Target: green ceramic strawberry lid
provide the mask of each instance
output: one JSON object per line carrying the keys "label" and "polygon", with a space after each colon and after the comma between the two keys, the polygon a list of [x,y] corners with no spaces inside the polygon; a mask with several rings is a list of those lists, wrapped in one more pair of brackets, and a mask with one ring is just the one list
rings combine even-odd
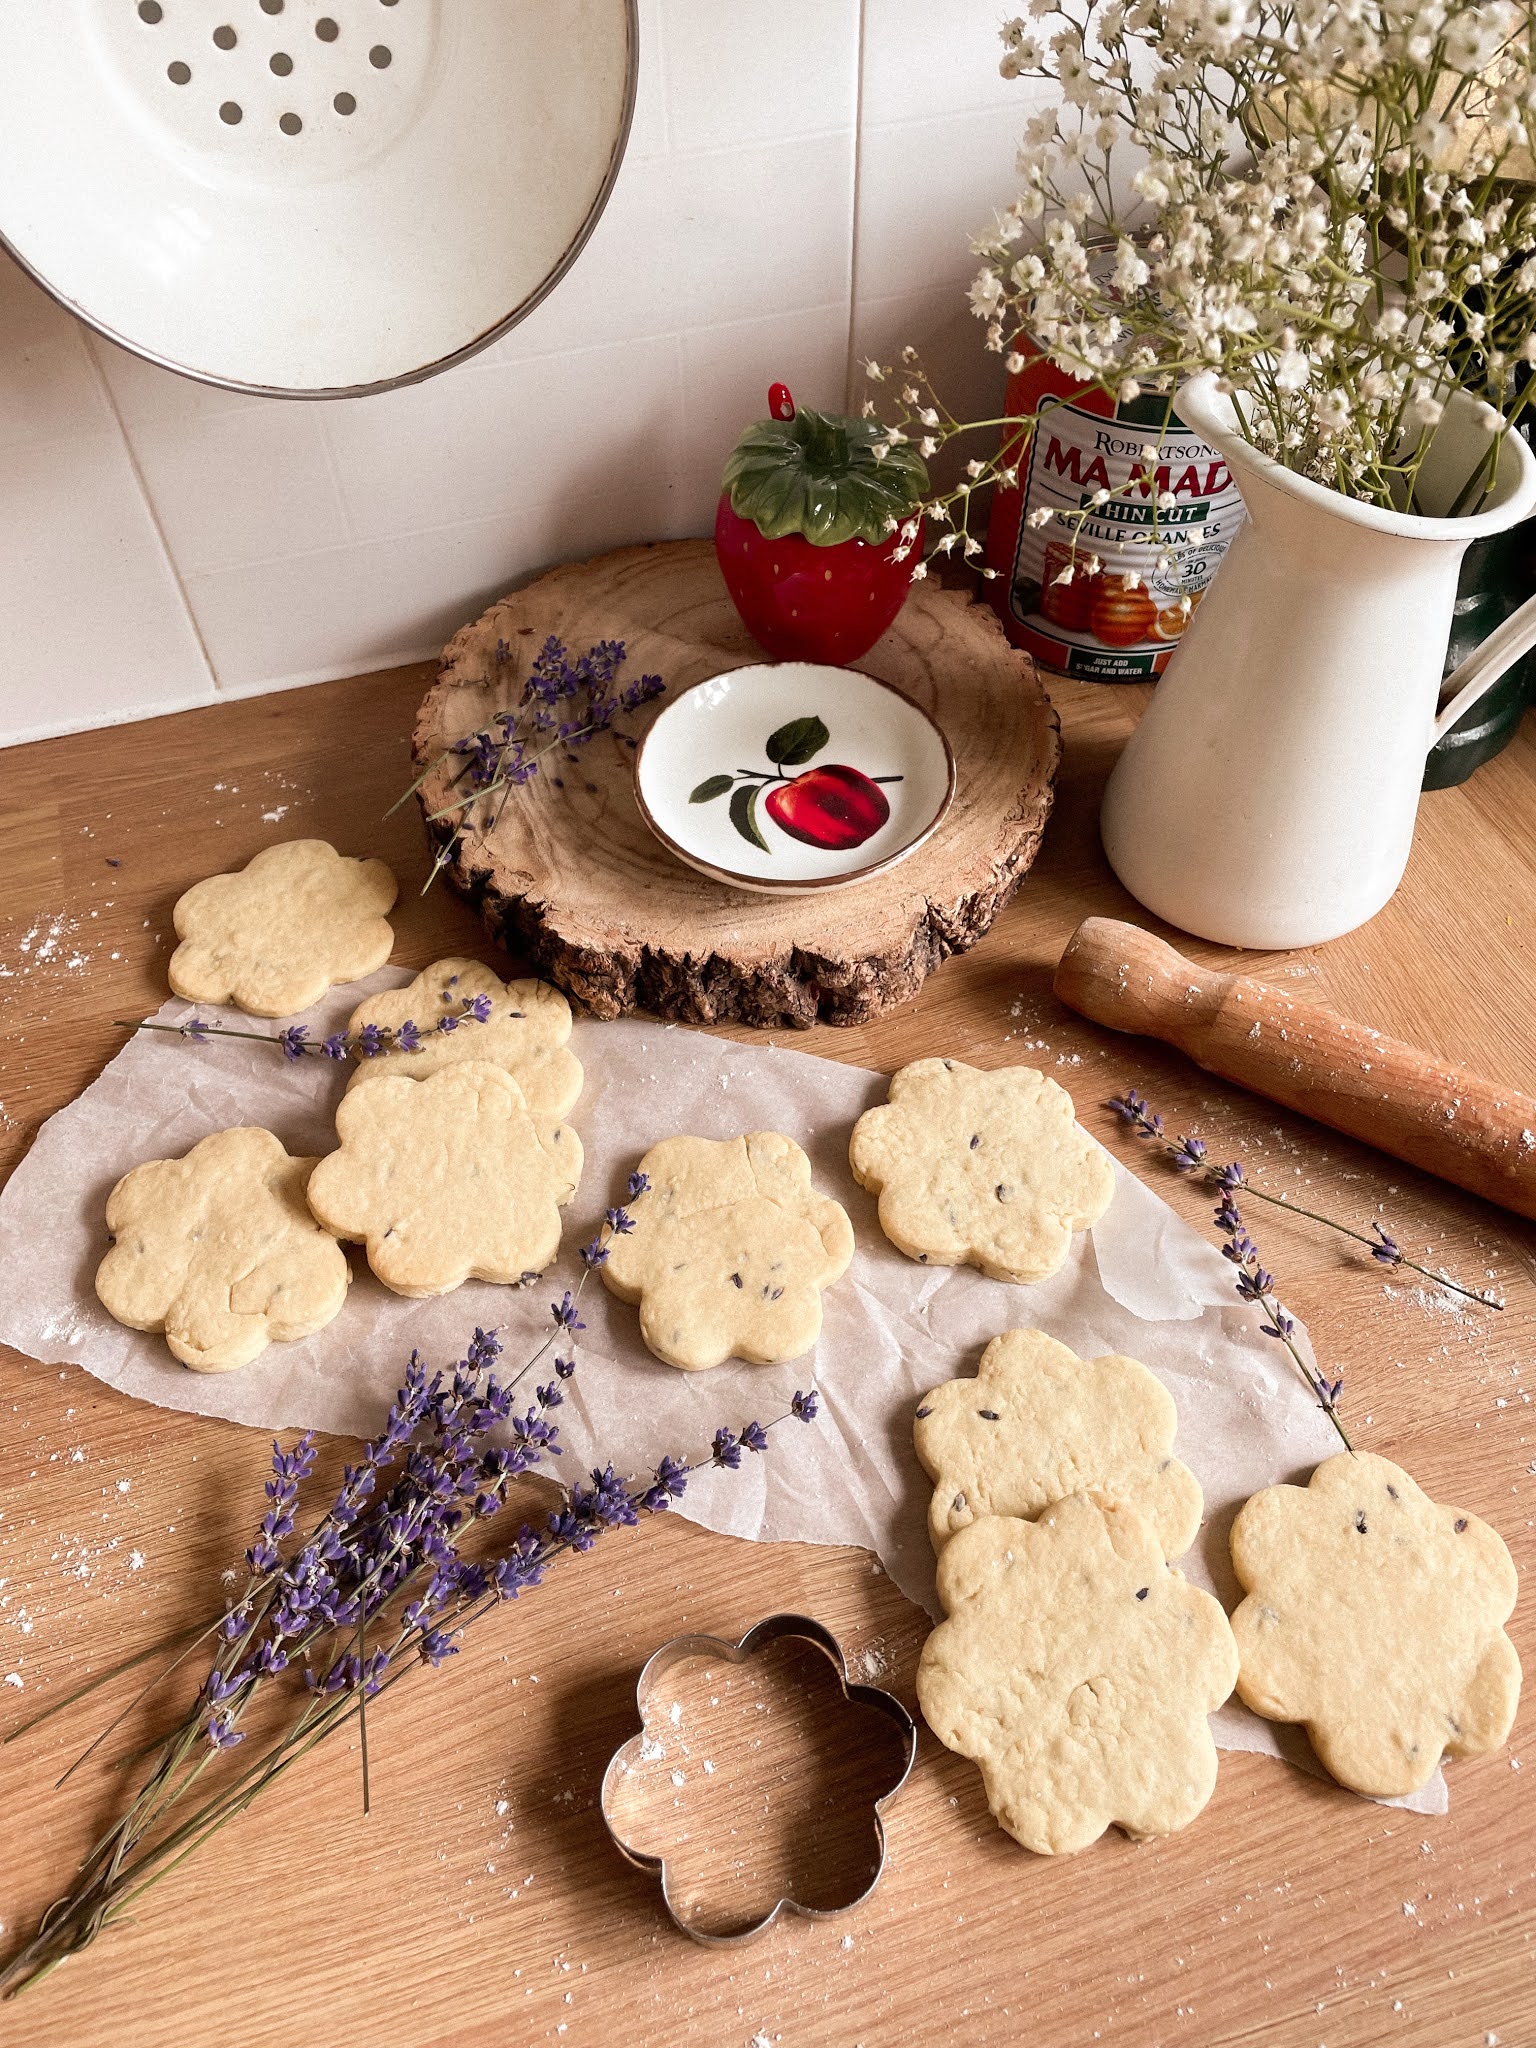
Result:
{"label": "green ceramic strawberry lid", "polygon": [[926,466],[909,444],[894,444],[881,459],[873,450],[887,438],[880,422],[796,407],[785,386],[775,384],[769,398],[777,416],[755,422],[743,434],[726,462],[722,483],[734,513],[753,522],[767,539],[800,534],[816,546],[834,546],[855,538],[878,544],[889,536],[892,520],[907,520],[929,491]]}

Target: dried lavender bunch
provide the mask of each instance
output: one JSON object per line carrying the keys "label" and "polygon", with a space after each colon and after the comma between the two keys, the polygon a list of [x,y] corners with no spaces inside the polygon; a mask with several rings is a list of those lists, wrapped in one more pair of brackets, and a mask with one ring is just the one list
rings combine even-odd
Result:
{"label": "dried lavender bunch", "polygon": [[[632,1227],[628,1208],[617,1208],[582,1255],[583,1278],[551,1308],[551,1332],[517,1374],[501,1377],[499,1337],[480,1329],[450,1375],[431,1375],[414,1353],[381,1434],[345,1472],[338,1496],[304,1536],[297,1532],[298,1493],[316,1458],[313,1436],[274,1454],[265,1512],[246,1556],[248,1580],[229,1610],[204,1628],[175,1664],[212,1639],[212,1662],[192,1707],[165,1740],[137,1797],[92,1848],[71,1888],[0,1973],[0,1992],[13,1997],[130,1912],[142,1894],[333,1732],[357,1720],[367,1810],[369,1703],[406,1677],[451,1658],[471,1623],[536,1586],[562,1554],[588,1552],[606,1532],[668,1509],[700,1468],[739,1468],[743,1453],[761,1454],[779,1422],[815,1420],[817,1394],[797,1391],[784,1415],[717,1431],[709,1451],[691,1459],[667,1456],[643,1479],[622,1478],[610,1461],[573,1486],[540,1526],[523,1521],[509,1539],[471,1558],[462,1548],[466,1532],[504,1511],[513,1480],[562,1454],[551,1412],[561,1405],[576,1359],[556,1353],[550,1378],[524,1407],[513,1397],[518,1384],[549,1350],[580,1332],[579,1295],[614,1234]],[[277,1699],[288,1711],[278,1732],[249,1728],[253,1706]],[[209,1791],[203,1775],[238,1748]],[[630,1201],[647,1191],[638,1174],[630,1180]]]}
{"label": "dried lavender bunch", "polygon": [[1112,1098],[1108,1105],[1137,1136],[1152,1142],[1168,1157],[1175,1169],[1211,1184],[1230,1194],[1241,1187],[1246,1198],[1255,1198],[1319,1224],[1365,1248],[1376,1262],[1389,1267],[1402,1267],[1415,1272],[1454,1293],[1494,1310],[1505,1305],[1491,1294],[1466,1287],[1408,1258],[1382,1224],[1372,1221],[1370,1235],[1249,1183],[1240,1161],[1220,1166],[1209,1160],[1205,1143],[1196,1136],[1172,1138],[1166,1134],[1162,1118],[1150,1110],[1147,1101],[1132,1087],[1121,1097]]}
{"label": "dried lavender bunch", "polygon": [[[152,1031],[176,1035],[200,1045],[212,1037],[227,1037],[274,1045],[290,1063],[312,1055],[337,1061],[373,1058],[390,1051],[415,1052],[430,1036],[450,1034],[464,1024],[487,1023],[493,1014],[489,995],[483,993],[458,999],[459,1008],[444,1012],[424,1028],[408,1018],[397,1028],[368,1024],[356,1032],[338,1032],[317,1040],[312,1037],[308,1027],[293,1025],[275,1033],[251,1031],[210,1023],[196,1015],[174,1024],[147,1020],[114,1020],[114,1026],[131,1032]],[[451,993],[444,991],[443,1001],[453,1001]]]}
{"label": "dried lavender bunch", "polygon": [[[558,750],[574,762],[576,749],[661,693],[666,687],[660,675],[645,675],[618,689],[616,678],[627,657],[623,641],[599,641],[573,661],[566,647],[552,634],[535,657],[516,702],[488,725],[458,741],[435,758],[391,809],[397,808],[441,765],[456,758],[460,761],[449,786],[455,794],[427,818],[428,826],[451,816],[456,822],[437,848],[423,892],[452,859],[474,805],[501,793],[493,815],[482,814],[483,821],[494,828],[510,795],[539,772],[540,762]],[[498,640],[494,655],[498,665],[513,661],[514,651],[505,640]]]}

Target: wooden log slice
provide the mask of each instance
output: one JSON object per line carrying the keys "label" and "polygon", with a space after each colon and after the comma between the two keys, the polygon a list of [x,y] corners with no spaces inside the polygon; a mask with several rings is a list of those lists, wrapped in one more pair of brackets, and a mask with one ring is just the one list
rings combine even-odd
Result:
{"label": "wooden log slice", "polygon": [[649,833],[634,799],[634,741],[663,706],[700,679],[765,658],[735,614],[707,540],[635,547],[555,570],[494,605],[448,644],[412,736],[417,773],[429,768],[419,800],[439,845],[453,827],[429,817],[447,801],[452,772],[438,757],[517,700],[533,657],[551,633],[577,654],[599,639],[623,639],[629,655],[621,680],[660,672],[667,695],[582,748],[573,761],[554,754],[524,788],[479,803],[445,873],[481,910],[490,933],[601,1018],[640,1009],[693,1024],[736,1021],[767,1027],[863,1022],[913,998],[932,969],[982,936],[1018,888],[1040,844],[1060,754],[1059,722],[1028,658],[1010,647],[991,609],[930,581],[917,585],[895,624],[858,666],[898,687],[941,722],[957,760],[957,796],[934,838],[898,866],[857,886],[787,900],[733,889],[684,867]]}

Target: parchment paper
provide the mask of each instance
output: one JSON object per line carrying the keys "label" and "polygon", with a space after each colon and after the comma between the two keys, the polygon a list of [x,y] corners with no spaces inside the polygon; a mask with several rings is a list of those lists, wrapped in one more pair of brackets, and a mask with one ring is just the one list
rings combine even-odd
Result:
{"label": "parchment paper", "polygon": [[[634,1310],[589,1284],[579,1367],[561,1415],[567,1469],[609,1459],[630,1472],[706,1448],[715,1428],[781,1412],[793,1388],[817,1382],[823,1402],[817,1425],[785,1425],[767,1455],[694,1478],[676,1511],[708,1527],[749,1539],[855,1545],[872,1550],[907,1597],[938,1613],[925,1513],[930,1488],[911,1450],[911,1412],[924,1389],[974,1368],[985,1341],[1007,1327],[1041,1326],[1087,1357],[1114,1350],[1140,1358],[1170,1387],[1180,1411],[1178,1450],[1203,1485],[1208,1519],[1182,1569],[1232,1607],[1239,1596],[1226,1551],[1231,1518],[1251,1491],[1304,1474],[1337,1448],[1334,1434],[1281,1348],[1261,1335],[1218,1252],[1118,1163],[1113,1206],[1052,1280],[1030,1288],[1001,1285],[969,1269],[922,1269],[890,1247],[846,1162],[850,1125],[886,1088],[881,1075],[759,1042],[743,1045],[651,1022],[577,1023],[573,1043],[587,1081],[574,1115],[587,1163],[565,1236],[572,1253],[545,1283],[523,1292],[474,1283],[433,1301],[404,1300],[379,1286],[359,1253],[343,1313],[309,1340],[275,1346],[237,1373],[207,1376],[183,1369],[158,1338],[118,1326],[96,1302],[92,1276],[107,1247],[103,1208],[114,1181],[140,1161],[181,1154],[207,1133],[239,1123],[269,1127],[294,1154],[326,1152],[347,1070],[315,1058],[292,1065],[263,1045],[140,1034],[86,1091],[49,1121],[0,1196],[0,1340],[45,1363],[73,1362],[135,1398],[270,1429],[300,1427],[362,1436],[376,1427],[414,1346],[434,1365],[452,1363],[476,1324],[500,1328],[509,1364],[522,1361],[547,1328],[547,1304],[576,1273],[575,1255],[648,1146],[679,1131],[717,1138],[768,1128],[793,1136],[809,1153],[818,1185],[848,1208],[859,1242],[850,1272],[824,1298],[824,1327],[814,1358],[775,1368],[735,1365],[684,1375],[652,1359],[639,1341]],[[1218,1743],[1317,1766],[1300,1734],[1264,1722],[1234,1701],[1213,1719]],[[340,1027],[363,995],[410,978],[387,968],[307,1013],[315,1037]],[[1409,1805],[1444,1810],[1441,1778]],[[202,1016],[250,1029],[250,1019],[200,1006]],[[176,1022],[193,1007],[172,1001],[158,1015]]]}

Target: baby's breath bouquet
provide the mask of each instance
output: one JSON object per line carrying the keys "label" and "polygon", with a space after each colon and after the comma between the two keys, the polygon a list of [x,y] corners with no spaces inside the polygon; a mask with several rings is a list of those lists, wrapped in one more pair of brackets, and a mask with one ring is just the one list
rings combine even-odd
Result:
{"label": "baby's breath bouquet", "polygon": [[[1021,193],[974,247],[982,262],[970,295],[991,347],[1020,369],[1025,335],[1057,365],[1119,401],[1174,393],[1187,376],[1210,370],[1233,399],[1243,436],[1286,467],[1360,502],[1414,512],[1421,465],[1450,394],[1466,388],[1514,423],[1529,404],[1536,351],[1536,76],[1536,5],[1526,0],[1031,0],[1030,17],[1003,25],[1004,75],[1051,82],[1053,101],[1030,116],[1018,158]],[[970,463],[964,482],[928,512],[949,526],[940,548],[980,552],[968,528],[969,497],[984,480],[1011,476],[1032,419],[961,423],[944,410],[914,353],[908,350],[884,416],[892,443],[912,441],[928,456],[961,431],[1006,425],[1001,458]],[[1498,436],[1450,510],[1475,510],[1496,463]],[[877,384],[894,372],[869,365]]]}

